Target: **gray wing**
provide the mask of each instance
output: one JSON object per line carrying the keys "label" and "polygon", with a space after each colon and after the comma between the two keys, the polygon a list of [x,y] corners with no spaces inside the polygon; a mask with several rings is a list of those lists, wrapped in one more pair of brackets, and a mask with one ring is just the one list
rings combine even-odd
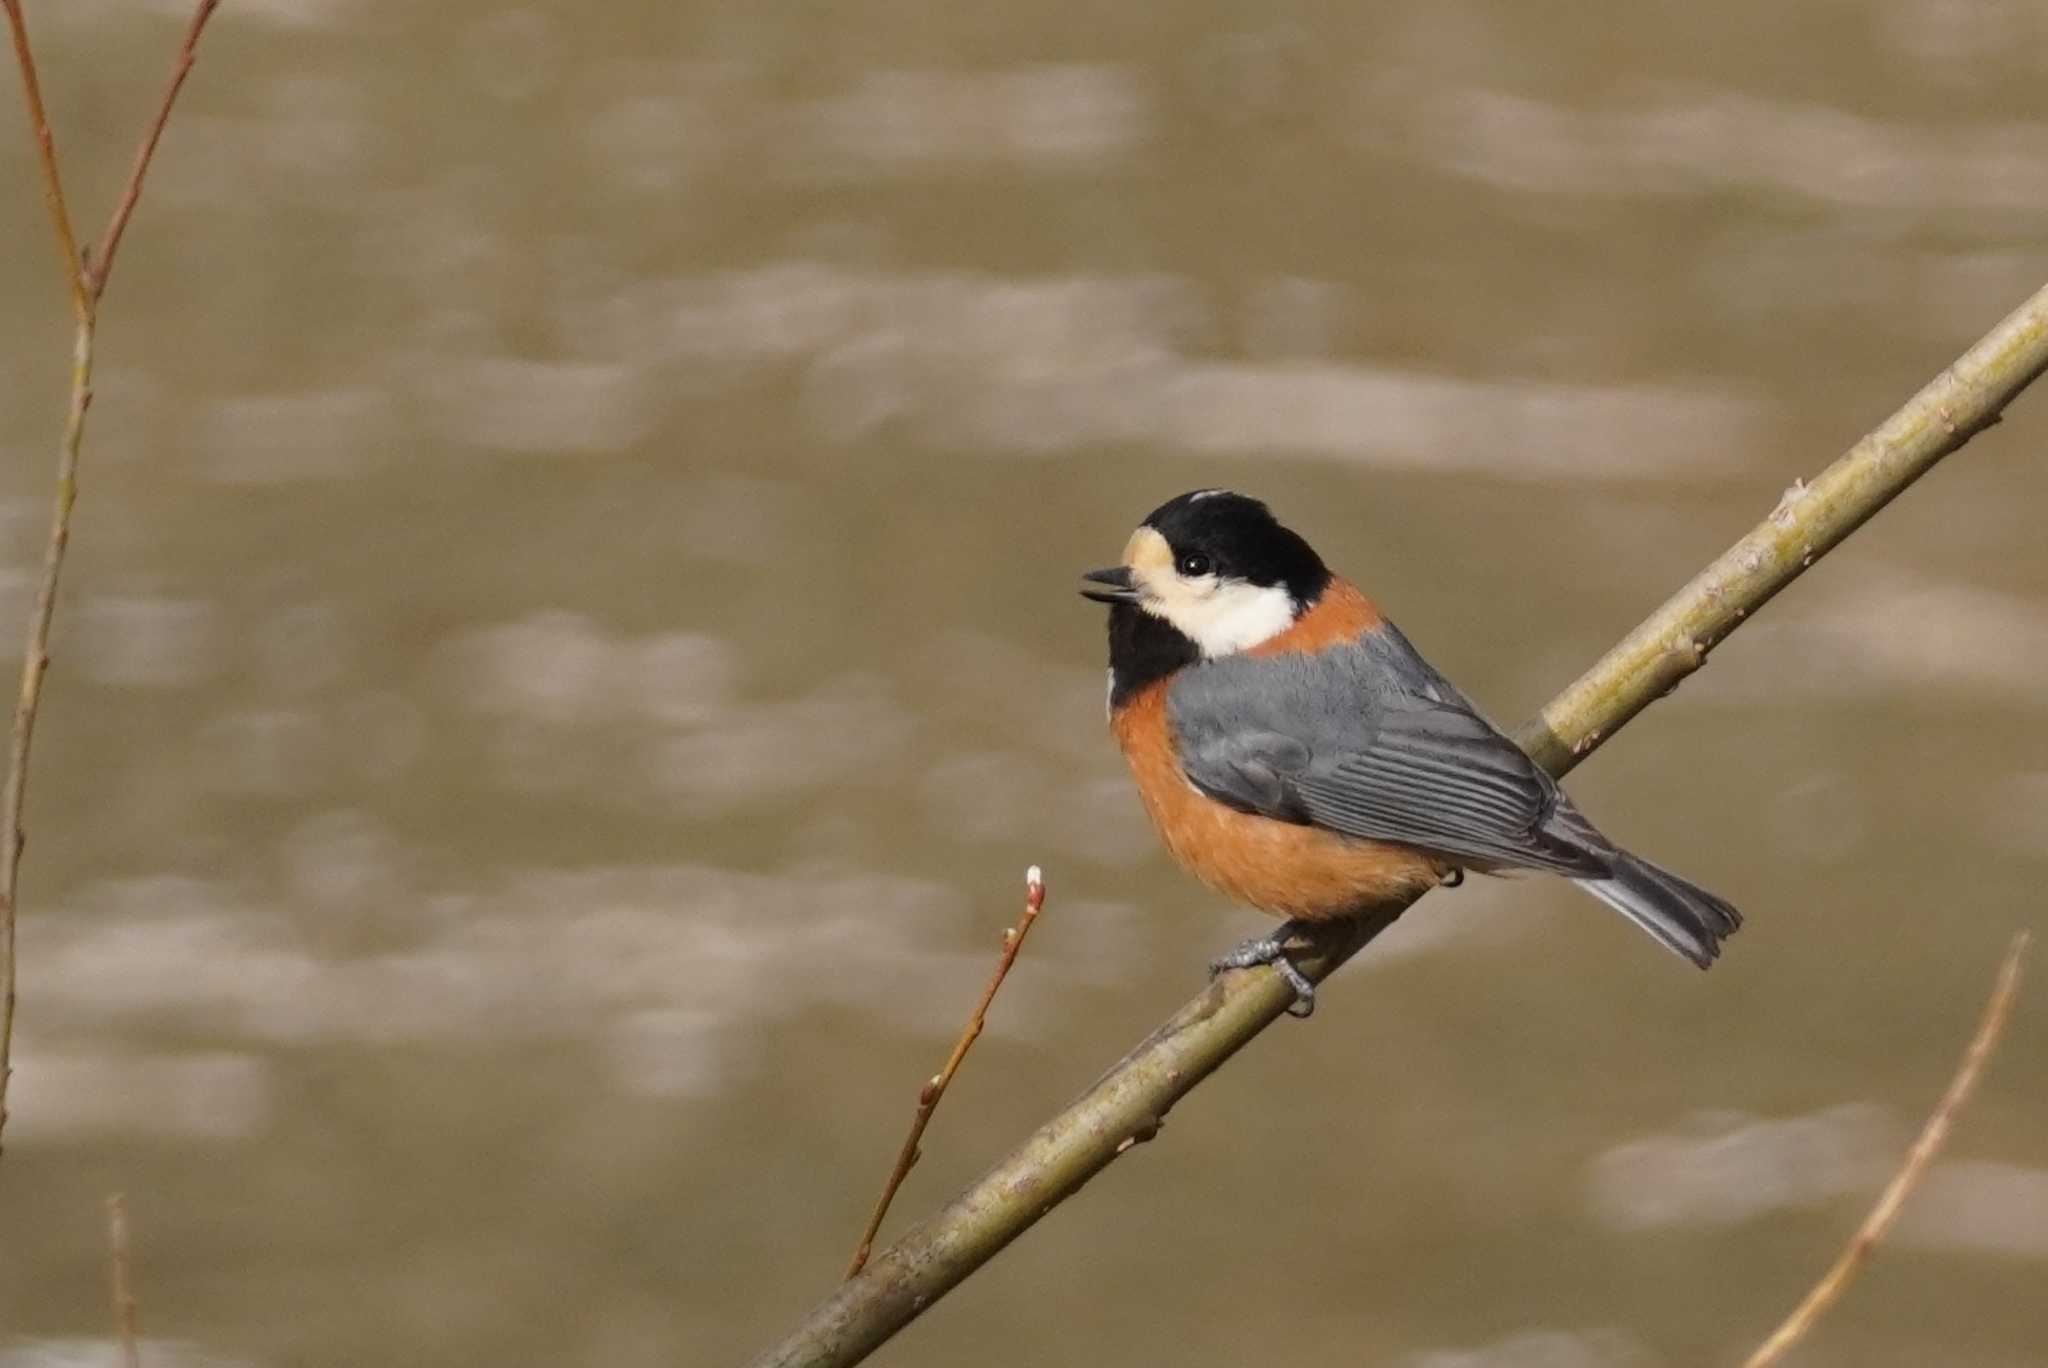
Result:
{"label": "gray wing", "polygon": [[1307,655],[1226,658],[1183,671],[1168,692],[1168,715],[1187,777],[1202,793],[1243,810],[1367,839],[1399,842],[1476,864],[1544,869],[1576,876],[1609,873],[1611,847],[1583,820],[1551,779],[1422,659],[1389,624],[1350,645]]}

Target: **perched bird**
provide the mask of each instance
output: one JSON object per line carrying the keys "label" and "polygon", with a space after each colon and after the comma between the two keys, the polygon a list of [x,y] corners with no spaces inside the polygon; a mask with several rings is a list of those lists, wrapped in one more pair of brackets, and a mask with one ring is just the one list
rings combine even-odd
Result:
{"label": "perched bird", "polygon": [[[1179,496],[1150,513],[1129,540],[1120,566],[1086,574],[1083,596],[1109,605],[1109,715],[1146,809],[1173,857],[1206,883],[1265,912],[1308,924],[1351,916],[1476,872],[1545,871],[1563,876],[1618,910],[1671,950],[1705,969],[1742,918],[1726,901],[1608,841],[1555,783],[1427,662],[1360,591],[1330,571],[1310,545],[1253,498],[1213,488]],[[1238,947],[1213,968],[1275,963],[1294,983],[1297,1016],[1313,1009],[1313,989],[1283,952],[1292,925]]]}

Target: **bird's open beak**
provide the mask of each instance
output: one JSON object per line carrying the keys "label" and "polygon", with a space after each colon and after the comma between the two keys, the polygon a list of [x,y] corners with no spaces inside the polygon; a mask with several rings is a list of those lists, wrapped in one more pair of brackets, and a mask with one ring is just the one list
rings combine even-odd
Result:
{"label": "bird's open beak", "polygon": [[1079,591],[1083,597],[1098,602],[1112,604],[1138,602],[1139,592],[1134,582],[1132,572],[1127,565],[1085,573],[1081,578],[1096,587],[1084,587]]}

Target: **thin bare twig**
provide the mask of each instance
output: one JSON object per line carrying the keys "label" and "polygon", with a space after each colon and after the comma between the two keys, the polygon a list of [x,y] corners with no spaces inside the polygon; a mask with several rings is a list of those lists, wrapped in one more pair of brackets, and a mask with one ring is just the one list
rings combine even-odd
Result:
{"label": "thin bare twig", "polygon": [[1967,1102],[1998,1043],[2017,994],[2023,957],[2031,937],[2023,930],[2013,938],[1977,1030],[1949,1086],[1890,1183],[1832,1267],[1769,1338],[1745,1361],[1744,1368],[1769,1368],[1802,1338],[1845,1290],[1889,1230],[1942,1147],[1956,1117]]}
{"label": "thin bare twig", "polygon": [[132,1289],[132,1266],[128,1214],[124,1196],[114,1193],[106,1202],[109,1246],[110,1293],[117,1340],[124,1368],[141,1368],[137,1334],[137,1301]]}
{"label": "thin bare twig", "polygon": [[45,199],[58,240],[74,311],[81,323],[90,315],[90,296],[63,193],[52,131],[48,123],[20,0],[0,0],[9,21],[16,59],[21,73],[31,132],[36,141]]}
{"label": "thin bare twig", "polygon": [[1016,958],[1026,935],[1043,907],[1046,890],[1040,868],[1034,864],[1026,873],[1026,894],[1024,910],[1015,926],[1005,929],[1001,954],[991,977],[942,1069],[922,1087],[912,1124],[844,1276],[850,1280],[861,1271],[870,1256],[876,1236],[897,1191],[921,1155],[919,1144],[934,1112],[967,1053],[984,1028],[986,1013]]}
{"label": "thin bare twig", "polygon": [[114,253],[141,192],[142,182],[172,105],[193,62],[198,36],[220,0],[200,0],[177,56],[169,86],[143,138],[126,185],[110,219],[95,265],[82,261],[62,191],[58,164],[19,0],[0,0],[8,19],[40,163],[46,199],[54,225],[75,318],[69,403],[61,442],[51,525],[33,614],[28,627],[21,683],[13,718],[10,758],[0,802],[0,1130],[4,1130],[17,983],[16,924],[19,866],[25,840],[23,814],[30,750],[49,658],[48,646],[77,487],[82,432],[90,402],[97,301],[104,290]]}
{"label": "thin bare twig", "polygon": [[173,63],[171,74],[158,108],[139,145],[129,177],[87,270],[87,284],[95,305],[103,292],[122,236],[139,198],[143,181],[175,101],[196,59],[196,46],[204,28],[220,0],[200,0]]}

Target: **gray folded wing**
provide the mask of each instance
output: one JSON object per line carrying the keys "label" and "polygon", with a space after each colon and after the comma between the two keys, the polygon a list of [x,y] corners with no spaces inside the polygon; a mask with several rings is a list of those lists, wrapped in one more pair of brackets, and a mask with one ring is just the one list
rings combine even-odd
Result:
{"label": "gray folded wing", "polygon": [[1482,866],[1534,868],[1581,876],[1607,874],[1612,849],[1574,809],[1552,781],[1395,635],[1383,627],[1355,644],[1310,655],[1227,658],[1184,671],[1169,692],[1169,717],[1189,782],[1207,795],[1245,811],[1367,839],[1402,843]]}

